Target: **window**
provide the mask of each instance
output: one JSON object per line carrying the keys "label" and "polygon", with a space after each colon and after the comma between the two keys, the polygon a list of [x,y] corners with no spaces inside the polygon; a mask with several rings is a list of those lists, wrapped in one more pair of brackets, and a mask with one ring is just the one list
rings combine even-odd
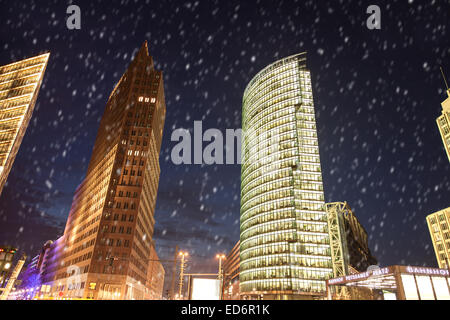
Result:
{"label": "window", "polygon": [[143,95],[142,97],[141,95],[138,99],[139,102],[142,102],[144,99]]}

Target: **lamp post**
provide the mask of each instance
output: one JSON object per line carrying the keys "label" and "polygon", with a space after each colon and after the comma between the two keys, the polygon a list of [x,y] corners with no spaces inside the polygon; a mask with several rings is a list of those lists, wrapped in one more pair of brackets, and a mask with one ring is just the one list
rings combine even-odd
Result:
{"label": "lamp post", "polygon": [[222,264],[222,260],[223,260],[227,257],[223,254],[217,254],[216,257],[219,261],[218,279],[220,284],[220,295],[219,299],[222,300],[223,296],[223,291],[222,293],[223,288],[223,284],[224,278],[223,280]]}
{"label": "lamp post", "polygon": [[181,251],[180,250],[179,255],[181,258],[180,272],[179,287],[179,292],[178,296],[180,300],[182,296],[182,291],[184,279],[185,258],[186,257],[187,259],[188,254],[189,253]]}

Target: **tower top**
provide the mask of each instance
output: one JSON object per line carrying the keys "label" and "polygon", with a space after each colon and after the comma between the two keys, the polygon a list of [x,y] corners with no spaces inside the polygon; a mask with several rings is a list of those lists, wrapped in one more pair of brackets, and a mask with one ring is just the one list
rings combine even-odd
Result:
{"label": "tower top", "polygon": [[148,44],[147,40],[145,40],[141,47],[139,51],[144,53],[148,56],[149,55],[148,50]]}

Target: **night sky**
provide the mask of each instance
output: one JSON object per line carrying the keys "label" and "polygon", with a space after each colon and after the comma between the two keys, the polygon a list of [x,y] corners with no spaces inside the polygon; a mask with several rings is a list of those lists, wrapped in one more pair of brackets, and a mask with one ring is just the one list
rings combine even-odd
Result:
{"label": "night sky", "polygon": [[[193,131],[194,120],[203,120],[203,128],[234,129],[241,127],[242,95],[247,84],[258,71],[278,59],[307,50],[308,66],[311,70],[326,201],[347,201],[369,234],[370,247],[382,266],[397,264],[437,266],[425,219],[428,214],[450,206],[450,168],[435,121],[441,110],[440,103],[446,98],[445,87],[438,67],[442,65],[450,78],[449,2],[445,0],[423,1],[191,1],[2,1],[0,5],[0,66],[50,50],[50,60],[31,121],[0,199],[0,243],[14,245],[31,256],[36,255],[45,241],[62,235],[75,189],[85,175],[99,124],[108,96],[143,42],[147,40],[157,69],[163,70],[167,112],[160,163],[161,173],[155,216],[156,222],[155,238],[160,259],[170,259],[176,244],[191,254],[189,266],[191,272],[211,272],[217,269],[216,253],[229,251],[239,238],[240,165],[174,165],[169,157],[175,143],[170,140],[171,132],[179,127]],[[66,26],[66,8],[71,3],[81,7],[81,30],[68,30]],[[381,9],[381,30],[368,30],[366,7],[377,3]]]}

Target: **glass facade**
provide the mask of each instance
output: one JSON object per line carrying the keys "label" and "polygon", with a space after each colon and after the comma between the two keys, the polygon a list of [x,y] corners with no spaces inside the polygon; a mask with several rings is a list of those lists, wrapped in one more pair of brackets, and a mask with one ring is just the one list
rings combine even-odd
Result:
{"label": "glass facade", "polygon": [[436,120],[437,125],[444,145],[444,148],[448,157],[448,158],[450,162],[450,89],[447,89],[447,93],[448,97],[445,101],[442,102],[442,114]]}
{"label": "glass facade", "polygon": [[327,217],[324,208],[324,197],[310,73],[306,67],[306,54],[300,53],[280,60],[266,67],[251,80],[244,93],[242,118],[243,139],[242,144],[240,242],[241,261],[240,272],[240,291],[243,296],[265,296],[271,299],[291,299],[298,295],[313,295],[322,294],[325,290],[325,280],[332,276],[331,256],[327,226]]}
{"label": "glass facade", "polygon": [[449,268],[450,252],[450,207],[428,215],[426,219],[432,241],[437,261],[440,268]]}
{"label": "glass facade", "polygon": [[15,158],[30,120],[47,65],[49,55],[48,53],[0,67],[0,194],[5,184]]}

